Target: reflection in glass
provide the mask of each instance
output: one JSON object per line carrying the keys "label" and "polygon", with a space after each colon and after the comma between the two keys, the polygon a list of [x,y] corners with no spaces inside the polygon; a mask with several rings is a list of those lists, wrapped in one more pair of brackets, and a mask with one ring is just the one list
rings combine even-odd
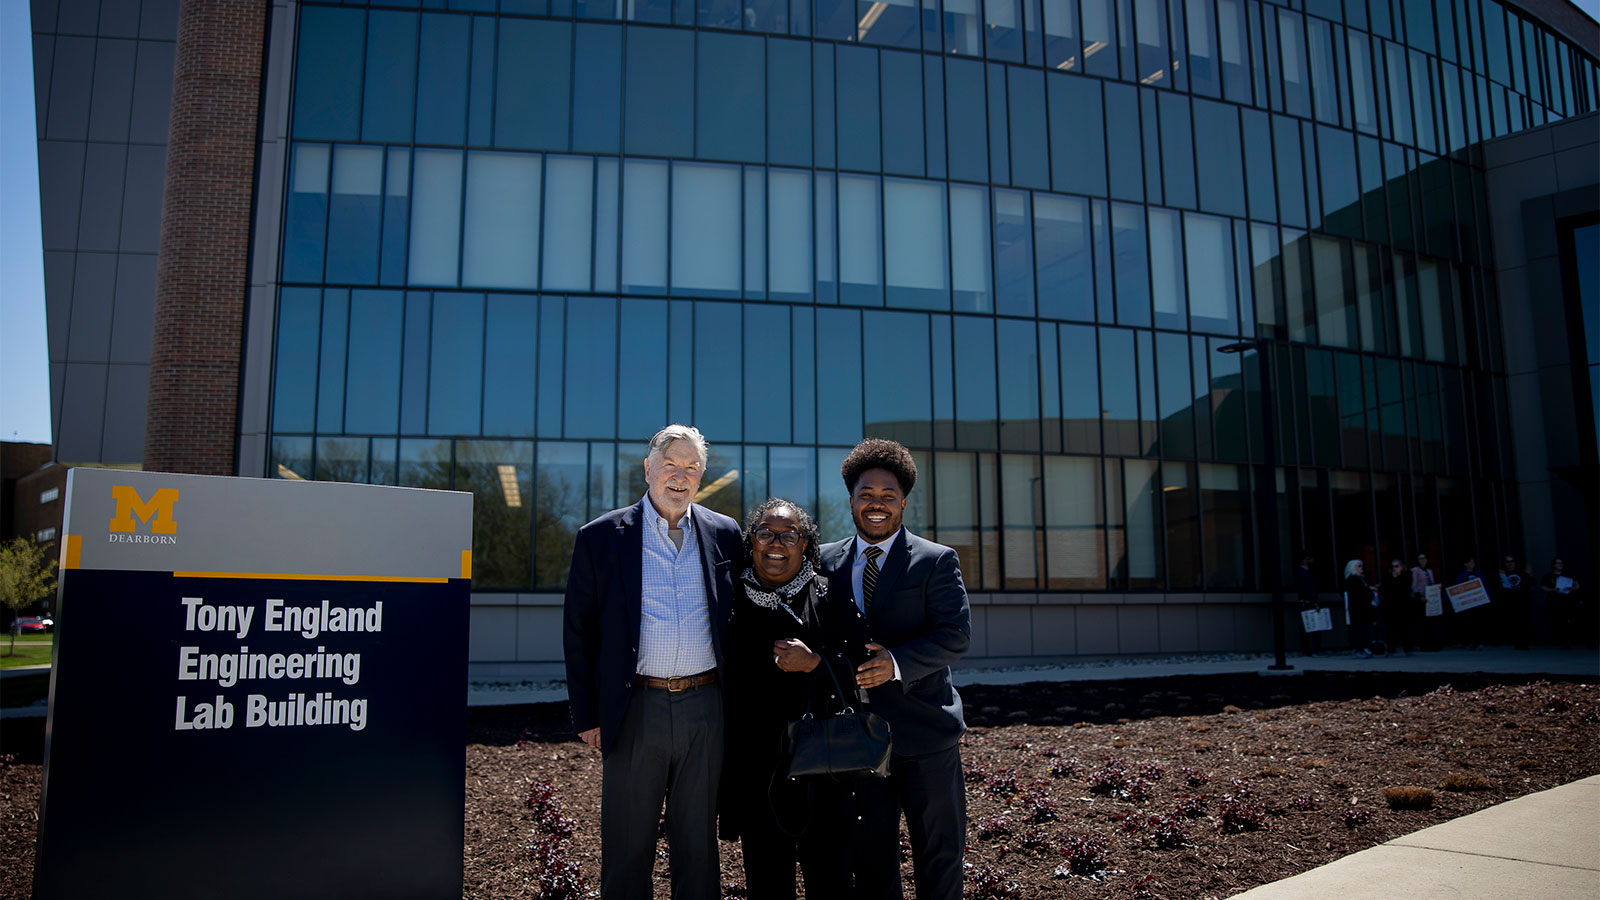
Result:
{"label": "reflection in glass", "polygon": [[275,435],[271,442],[268,469],[270,477],[294,480],[309,480],[312,472],[312,437],[288,437]]}
{"label": "reflection in glass", "polygon": [[1157,502],[1162,492],[1158,475],[1159,465],[1155,460],[1126,459],[1121,461],[1124,468],[1124,491],[1122,496],[1126,537],[1125,558],[1127,585],[1130,589],[1160,589],[1166,586],[1161,558],[1162,545]]}
{"label": "reflection in glass", "polygon": [[321,481],[356,483],[368,483],[369,470],[368,447],[368,438],[338,438],[318,437],[315,443],[315,479]]}
{"label": "reflection in glass", "polygon": [[740,233],[741,203],[741,175],[739,167],[678,162],[672,168],[671,270],[673,291],[713,297],[737,297],[740,288],[739,249],[742,243]]}
{"label": "reflection in glass", "polygon": [[[512,470],[524,498],[531,492],[533,509],[533,588],[545,590],[559,590],[565,587],[577,530],[588,520],[588,444],[544,441],[538,444],[536,474],[531,490],[527,489],[519,466]],[[497,442],[491,446],[514,448],[520,451],[529,446],[528,442]],[[475,546],[474,579],[476,583],[479,568]],[[510,508],[493,512],[510,518]],[[527,503],[524,499],[520,515],[527,516]],[[479,501],[474,504],[475,519],[478,514]],[[522,560],[525,568],[528,555],[525,550]],[[521,523],[513,520],[512,528]],[[498,465],[494,474],[499,477]]]}
{"label": "reflection in glass", "polygon": [[462,281],[466,287],[537,288],[537,275],[542,159],[536,154],[474,152],[468,157],[466,198],[462,245]]}
{"label": "reflection in glass", "polygon": [[[1034,216],[1039,312],[1041,317],[1090,321],[1094,320],[1094,258],[1092,253],[1087,201],[1080,198],[1038,193],[1034,199]],[[1007,257],[1001,257],[1002,273],[1007,271]]]}

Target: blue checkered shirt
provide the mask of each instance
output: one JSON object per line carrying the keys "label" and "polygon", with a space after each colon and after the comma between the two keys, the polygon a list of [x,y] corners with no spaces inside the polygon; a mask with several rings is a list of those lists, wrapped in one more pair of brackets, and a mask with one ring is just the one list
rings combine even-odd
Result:
{"label": "blue checkered shirt", "polygon": [[708,596],[696,533],[692,526],[693,504],[679,522],[684,538],[681,550],[670,540],[668,522],[656,511],[647,495],[643,500],[640,640],[636,673],[659,678],[697,674],[715,668]]}

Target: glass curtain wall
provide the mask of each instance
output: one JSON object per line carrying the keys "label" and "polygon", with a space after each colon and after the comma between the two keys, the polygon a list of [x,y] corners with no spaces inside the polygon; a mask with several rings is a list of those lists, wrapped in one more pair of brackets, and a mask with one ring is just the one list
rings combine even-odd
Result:
{"label": "glass curtain wall", "polygon": [[[1482,261],[1490,258],[1478,141],[1596,108],[1597,66],[1583,51],[1494,0],[1444,0],[1434,16],[1391,16],[1387,2],[1280,4],[1251,0],[984,0],[644,3],[457,0],[424,4],[300,3],[281,239],[268,476],[470,489],[476,497],[476,589],[561,590],[576,527],[642,495],[642,441],[668,421],[694,422],[714,445],[700,502],[737,517],[770,494],[789,496],[817,512],[826,540],[850,533],[838,461],[863,436],[891,437],[914,449],[922,473],[907,524],[959,550],[968,582],[979,591],[1233,591],[1264,583],[1259,526],[1267,502],[1283,504],[1281,546],[1311,549],[1331,590],[1342,559],[1427,551],[1447,568],[1511,539],[1499,511],[1515,501],[1504,448],[1505,386],[1497,346],[1503,314]],[[1262,459],[1262,392],[1275,408],[1277,458]],[[1266,341],[1263,351],[1220,353],[1238,341]],[[1279,496],[1258,497],[1269,461]],[[1269,353],[1270,381],[1262,385],[1255,352]]]}

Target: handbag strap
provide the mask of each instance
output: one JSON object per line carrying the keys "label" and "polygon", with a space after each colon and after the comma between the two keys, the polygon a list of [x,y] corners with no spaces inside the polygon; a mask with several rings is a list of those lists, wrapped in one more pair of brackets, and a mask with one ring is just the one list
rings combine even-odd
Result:
{"label": "handbag strap", "polygon": [[[851,714],[855,711],[849,704],[838,679],[825,655],[819,654],[822,658],[819,665],[825,669],[833,685],[842,708],[839,714]],[[814,685],[808,688],[807,716],[814,715]]]}

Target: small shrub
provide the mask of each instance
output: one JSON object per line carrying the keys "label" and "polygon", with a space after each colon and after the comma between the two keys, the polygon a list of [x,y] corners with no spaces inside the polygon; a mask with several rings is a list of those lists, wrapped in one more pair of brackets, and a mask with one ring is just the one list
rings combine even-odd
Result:
{"label": "small shrub", "polygon": [[1423,810],[1432,808],[1434,804],[1434,794],[1432,790],[1425,787],[1415,786],[1391,786],[1383,789],[1381,793],[1390,808],[1398,810],[1407,809]]}
{"label": "small shrub", "polygon": [[1023,896],[1021,886],[1013,880],[1007,870],[990,864],[985,864],[973,868],[966,875],[967,892],[965,896],[979,900],[1004,900]]}
{"label": "small shrub", "polygon": [[1304,794],[1295,797],[1291,802],[1291,807],[1297,810],[1304,811],[1311,811],[1317,808],[1318,804],[1318,798],[1313,794]]}
{"label": "small shrub", "polygon": [[1202,795],[1179,795],[1174,806],[1174,814],[1186,818],[1199,818],[1206,814],[1208,803],[1207,798]]}
{"label": "small shrub", "polygon": [[981,765],[973,764],[966,764],[963,769],[964,780],[968,783],[981,783],[988,779],[988,773]]}
{"label": "small shrub", "polygon": [[1159,849],[1177,849],[1188,843],[1189,837],[1188,826],[1182,818],[1174,815],[1158,815],[1150,817],[1147,824],[1148,836],[1152,845]]}
{"label": "small shrub", "polygon": [[524,798],[525,807],[540,812],[554,804],[556,790],[552,782],[531,780]]}
{"label": "small shrub", "polygon": [[1031,821],[1036,824],[1054,821],[1058,818],[1056,802],[1047,792],[1042,783],[1035,783],[1026,790],[1022,797],[1022,808],[1030,814]]}
{"label": "small shrub", "polygon": [[1099,794],[1114,794],[1119,792],[1127,785],[1128,779],[1125,760],[1115,757],[1107,757],[1103,766],[1089,774],[1089,784],[1091,792]]}
{"label": "small shrub", "polygon": [[1055,842],[1046,830],[1038,827],[1030,827],[1022,832],[1018,838],[1018,845],[1024,850],[1034,853],[1042,853],[1054,850]]}
{"label": "small shrub", "polygon": [[1019,751],[1027,749],[1031,746],[1027,742],[1020,738],[1013,738],[1009,743],[1010,750]]}
{"label": "small shrub", "polygon": [[1055,759],[1059,754],[1057,748],[1053,745],[1047,745],[1038,750],[1039,755],[1048,758]]}
{"label": "small shrub", "polygon": [[1362,807],[1348,806],[1342,812],[1342,820],[1346,827],[1352,829],[1369,823],[1371,819],[1371,811]]}
{"label": "small shrub", "polygon": [[527,848],[527,854],[534,864],[535,900],[575,900],[586,895],[588,888],[577,863],[566,855],[566,840],[553,836],[545,836]]}
{"label": "small shrub", "polygon": [[8,753],[4,754],[0,754],[0,773],[13,767],[16,762],[16,758],[15,754]]}
{"label": "small shrub", "polygon": [[1210,776],[1203,771],[1192,767],[1182,767],[1180,772],[1188,786],[1194,788],[1202,787],[1209,782]]}
{"label": "small shrub", "polygon": [[1161,779],[1165,773],[1165,767],[1155,763],[1151,763],[1144,766],[1139,773],[1139,777],[1143,778],[1150,781],[1156,781]]}
{"label": "small shrub", "polygon": [[1219,819],[1221,830],[1225,833],[1235,833],[1263,828],[1266,823],[1266,810],[1262,804],[1244,797],[1234,796],[1225,796],[1219,805]]}
{"label": "small shrub", "polygon": [[1120,796],[1126,800],[1137,802],[1149,799],[1153,795],[1154,785],[1144,777],[1137,777],[1128,781],[1124,788],[1120,792]]}
{"label": "small shrub", "polygon": [[1076,836],[1070,838],[1061,845],[1060,851],[1066,858],[1065,868],[1072,874],[1083,876],[1093,875],[1106,867],[1107,863],[1105,855],[1108,845],[1106,838],[1096,836],[1084,837]]}
{"label": "small shrub", "polygon": [[1236,778],[1230,778],[1231,796],[1241,799],[1249,798],[1252,796],[1251,787],[1248,778]]}
{"label": "small shrub", "polygon": [[984,788],[992,796],[1009,796],[1017,794],[1019,789],[1015,775],[1009,770],[1001,770],[984,782]]}
{"label": "small shrub", "polygon": [[1075,757],[1064,759],[1056,759],[1052,761],[1049,771],[1054,778],[1072,778],[1077,776],[1081,769],[1081,762]]}
{"label": "small shrub", "polygon": [[1002,814],[981,817],[975,821],[974,828],[979,838],[983,840],[993,840],[1010,836],[1013,832],[1014,822],[1012,818]]}

